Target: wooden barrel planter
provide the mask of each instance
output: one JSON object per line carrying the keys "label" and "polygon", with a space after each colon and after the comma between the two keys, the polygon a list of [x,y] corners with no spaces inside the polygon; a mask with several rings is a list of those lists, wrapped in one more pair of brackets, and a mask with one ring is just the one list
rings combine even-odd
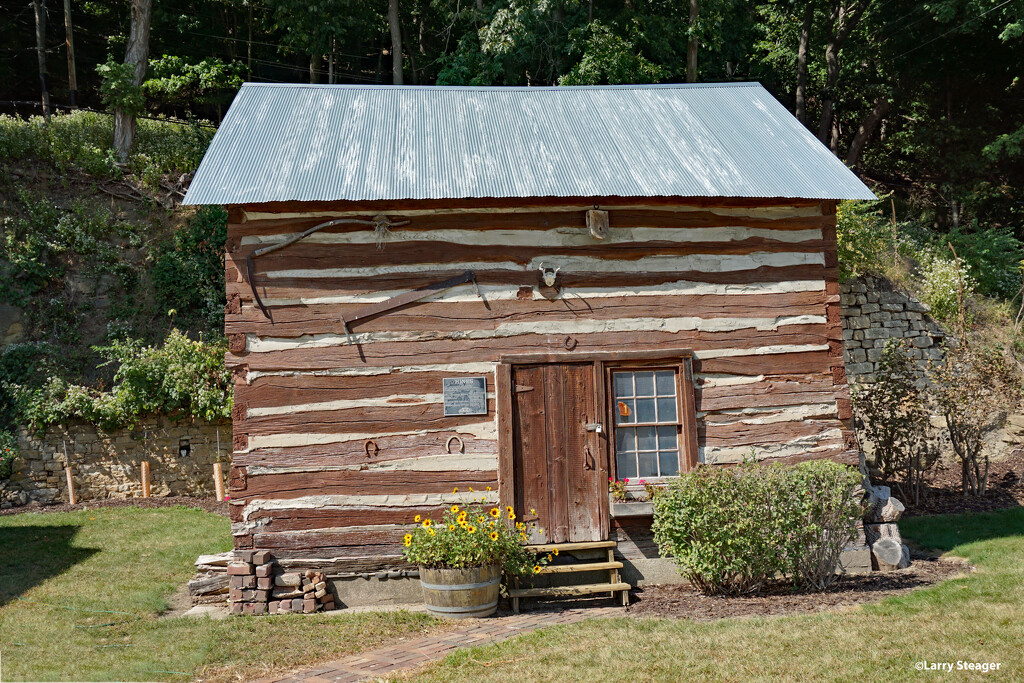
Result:
{"label": "wooden barrel planter", "polygon": [[486,567],[457,569],[420,568],[419,572],[426,608],[434,616],[456,619],[488,617],[497,610],[501,577],[501,569],[498,565]]}

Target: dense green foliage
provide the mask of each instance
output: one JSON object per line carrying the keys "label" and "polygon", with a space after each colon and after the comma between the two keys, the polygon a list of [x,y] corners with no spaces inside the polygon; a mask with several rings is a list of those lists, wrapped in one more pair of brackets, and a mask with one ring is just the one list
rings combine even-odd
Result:
{"label": "dense green foliage", "polygon": [[10,388],[20,415],[29,426],[39,429],[77,419],[93,422],[105,428],[132,427],[143,417],[153,414],[197,418],[212,421],[230,418],[233,397],[230,371],[224,367],[225,344],[191,340],[177,330],[172,330],[162,346],[147,346],[134,340],[116,341],[108,346],[95,349],[107,362],[117,367],[110,390],[104,391],[68,382],[57,376],[51,376],[39,387],[14,385]]}
{"label": "dense green foliage", "polygon": [[[84,111],[77,111],[72,113],[52,116],[48,124],[42,117],[32,117],[26,120],[0,114],[0,161],[38,160],[51,163],[61,170],[78,168],[93,176],[104,178],[120,178],[126,170],[118,165],[111,147],[113,140],[112,116]],[[126,169],[154,185],[161,174],[181,174],[195,171],[212,138],[214,129],[197,123],[183,123],[139,119],[135,145]]]}
{"label": "dense green foliage", "polygon": [[0,431],[0,482],[10,477],[12,473],[13,465],[14,460],[18,453],[18,446],[16,436],[10,432]]}
{"label": "dense green foliage", "polygon": [[176,322],[191,329],[196,328],[213,332],[222,329],[224,310],[224,268],[223,253],[227,229],[227,213],[221,206],[202,207],[191,220],[158,246],[152,264],[152,278],[158,305],[165,312],[173,310]]}
{"label": "dense green foliage", "polygon": [[861,510],[852,493],[861,482],[858,473],[830,461],[810,461],[791,466],[743,464],[735,468],[699,467],[675,479],[654,499],[654,537],[662,554],[675,558],[683,575],[698,589],[709,594],[740,594],[759,591],[776,575],[787,576],[795,586],[820,590],[834,582],[837,557],[853,535]]}

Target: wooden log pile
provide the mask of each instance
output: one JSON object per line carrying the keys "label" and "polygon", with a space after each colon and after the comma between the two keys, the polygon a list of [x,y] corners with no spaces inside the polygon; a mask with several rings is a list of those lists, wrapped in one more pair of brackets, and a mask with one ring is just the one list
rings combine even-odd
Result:
{"label": "wooden log pile", "polygon": [[228,579],[228,598],[233,614],[255,615],[285,613],[310,613],[335,609],[334,597],[328,589],[325,575],[321,572],[311,570],[286,572],[280,569],[269,551],[242,550],[234,552],[232,560],[225,565]]}
{"label": "wooden log pile", "polygon": [[310,613],[335,609],[334,597],[327,588],[326,577],[322,572],[308,570],[304,572],[288,572],[279,574],[275,577],[269,605],[269,613],[284,613],[293,612]]}
{"label": "wooden log pile", "polygon": [[202,555],[195,562],[196,574],[188,583],[188,588],[193,605],[222,603],[228,598],[229,586],[229,577],[227,573],[227,566],[232,557],[231,551],[215,555]]}
{"label": "wooden log pile", "polygon": [[905,568],[910,566],[909,548],[903,544],[897,523],[905,508],[901,501],[891,496],[890,487],[878,486],[868,490],[868,500],[864,520],[864,529],[867,543],[871,548],[873,569],[879,571],[891,571]]}

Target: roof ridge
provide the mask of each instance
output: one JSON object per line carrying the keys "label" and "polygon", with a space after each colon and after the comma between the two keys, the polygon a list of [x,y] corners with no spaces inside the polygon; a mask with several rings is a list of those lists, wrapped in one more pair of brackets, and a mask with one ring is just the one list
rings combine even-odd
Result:
{"label": "roof ridge", "polygon": [[446,85],[401,85],[379,84],[328,84],[244,82],[242,87],[281,88],[338,89],[365,90],[440,91],[466,91],[499,92],[513,91],[524,92],[549,91],[611,90],[700,89],[716,88],[763,87],[762,83],[755,81],[739,81],[735,82],[689,83],[633,84],[564,86],[468,86]]}

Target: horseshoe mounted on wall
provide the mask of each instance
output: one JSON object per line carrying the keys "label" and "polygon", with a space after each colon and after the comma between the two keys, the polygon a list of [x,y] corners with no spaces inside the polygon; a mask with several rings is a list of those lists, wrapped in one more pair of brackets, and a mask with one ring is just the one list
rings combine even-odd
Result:
{"label": "horseshoe mounted on wall", "polygon": [[370,439],[364,443],[364,449],[366,453],[367,458],[371,459],[375,457],[380,453],[380,449],[374,440]]}
{"label": "horseshoe mounted on wall", "polygon": [[462,454],[465,452],[465,448],[464,443],[461,437],[454,435],[449,438],[446,443],[445,449],[448,454],[452,454],[452,442],[457,440],[458,444],[458,453]]}

